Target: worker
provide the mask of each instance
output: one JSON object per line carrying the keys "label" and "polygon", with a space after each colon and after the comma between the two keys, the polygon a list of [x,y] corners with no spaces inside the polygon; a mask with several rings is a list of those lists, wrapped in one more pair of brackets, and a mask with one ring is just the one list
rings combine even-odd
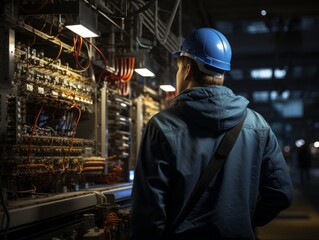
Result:
{"label": "worker", "polygon": [[[131,240],[148,240],[171,239],[177,240],[240,239],[256,239],[254,228],[268,223],[291,204],[293,197],[293,188],[288,168],[275,135],[270,127],[262,116],[248,107],[249,101],[245,98],[235,94],[228,88],[223,85],[225,72],[230,70],[232,51],[229,42],[221,32],[210,28],[201,28],[190,34],[182,43],[180,50],[174,53],[177,58],[176,88],[178,93],[171,106],[155,115],[148,123],[143,134],[138,156],[132,192],[131,233]],[[244,122],[238,138],[223,165],[207,187],[197,203],[186,218],[167,236],[167,229],[171,228],[190,196],[200,176],[213,156],[225,133],[238,124],[242,119]]]}

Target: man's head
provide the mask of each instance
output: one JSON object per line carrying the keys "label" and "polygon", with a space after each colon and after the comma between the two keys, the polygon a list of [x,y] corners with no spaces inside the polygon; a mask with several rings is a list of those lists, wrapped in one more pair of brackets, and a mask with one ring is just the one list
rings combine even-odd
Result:
{"label": "man's head", "polygon": [[179,57],[177,62],[179,69],[176,75],[176,79],[177,91],[180,92],[187,88],[195,85],[199,86],[218,85],[223,85],[224,72],[230,70],[230,63],[232,54],[230,44],[223,34],[214,29],[208,28],[201,28],[189,35],[183,42],[179,51],[175,52],[174,55]]}

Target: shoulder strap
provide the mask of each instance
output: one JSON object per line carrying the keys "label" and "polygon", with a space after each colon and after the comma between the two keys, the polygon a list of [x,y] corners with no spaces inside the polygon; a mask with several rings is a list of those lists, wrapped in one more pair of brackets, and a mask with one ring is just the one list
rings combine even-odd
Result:
{"label": "shoulder strap", "polygon": [[232,148],[238,136],[244,122],[246,116],[246,112],[243,118],[240,123],[227,132],[225,134],[221,142],[218,147],[216,152],[208,164],[206,169],[201,176],[198,181],[196,185],[184,207],[177,218],[172,227],[167,230],[164,235],[165,237],[162,239],[168,239],[172,235],[175,230],[181,223],[189,214],[194,207],[213,178],[224,162]]}

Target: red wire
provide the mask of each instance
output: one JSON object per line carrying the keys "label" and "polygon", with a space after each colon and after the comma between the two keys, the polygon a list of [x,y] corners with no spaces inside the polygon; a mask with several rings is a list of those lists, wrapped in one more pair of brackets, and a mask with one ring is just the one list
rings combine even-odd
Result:
{"label": "red wire", "polygon": [[80,55],[82,47],[83,42],[83,38],[79,36],[78,37],[80,41],[79,42],[79,46],[77,50],[77,57]]}
{"label": "red wire", "polygon": [[97,46],[96,46],[90,41],[89,40],[84,38],[84,40],[94,47],[96,50],[100,55],[103,59],[105,64],[105,68],[103,72],[100,75],[99,79],[97,83],[99,83],[102,78],[103,75],[104,77],[107,73],[106,68],[108,64],[106,57],[104,55]]}
{"label": "red wire", "polygon": [[75,126],[73,128],[72,140],[70,148],[74,147],[73,146],[74,140],[74,138],[78,124],[81,117],[81,110],[78,106],[74,105],[72,105],[70,109],[75,108],[78,110],[78,116]]}
{"label": "red wire", "polygon": [[121,58],[121,59],[120,63],[121,61],[120,69],[120,76],[118,77],[122,78],[125,73],[124,69],[125,71],[124,67],[125,63],[125,59],[123,58]]}
{"label": "red wire", "polygon": [[[121,65],[122,65],[120,69],[117,69],[120,67],[118,66],[119,64],[117,59],[115,62],[116,75],[111,73],[110,74],[111,79],[116,80],[120,80],[126,83],[130,81],[132,77],[134,70],[135,58],[133,57],[128,60],[129,63],[127,65],[127,62],[122,59],[121,60]],[[87,39],[83,39],[86,41],[94,47],[102,57],[104,61],[105,65],[105,67],[104,71],[100,74],[98,82],[99,83],[103,76],[104,77],[107,73],[104,72],[106,72],[106,68],[108,63],[104,55],[97,46],[95,46],[92,42]],[[118,72],[120,71],[120,73],[118,76]]]}
{"label": "red wire", "polygon": [[107,63],[108,64],[106,59],[104,55],[100,50],[99,48],[98,48],[91,42],[87,39],[83,39],[86,41],[94,47],[102,57],[104,61],[105,65],[105,67],[107,67]]}
{"label": "red wire", "polygon": [[129,75],[130,68],[129,64],[130,58],[123,58],[123,63],[124,63],[123,65],[124,69],[124,73],[122,77],[123,80],[123,78],[126,79]]}
{"label": "red wire", "polygon": [[[112,79],[116,80],[120,80],[122,78],[119,76],[120,66],[119,61],[117,58],[115,61],[115,74],[113,74],[111,75]],[[120,74],[121,76],[121,73]]]}
{"label": "red wire", "polygon": [[133,56],[131,59],[130,57],[129,73],[127,78],[123,79],[121,80],[126,83],[130,81],[133,75],[134,69],[135,59]]}
{"label": "red wire", "polygon": [[34,132],[38,122],[41,114],[43,110],[45,104],[43,103],[45,102],[43,102],[41,107],[36,118],[35,122],[31,131],[30,140],[29,138],[28,153],[28,161],[29,165],[31,163],[30,160],[31,145],[32,141],[33,135]]}
{"label": "red wire", "polygon": [[127,96],[129,93],[129,88],[128,83],[124,82],[121,82],[121,89],[122,95]]}
{"label": "red wire", "polygon": [[[84,71],[88,69],[91,65],[90,58],[88,61],[88,65],[83,67],[79,60],[79,57],[81,53],[83,42],[83,38],[77,35],[74,35],[73,38],[74,50],[74,54],[77,65]],[[78,40],[79,38],[79,42]]]}

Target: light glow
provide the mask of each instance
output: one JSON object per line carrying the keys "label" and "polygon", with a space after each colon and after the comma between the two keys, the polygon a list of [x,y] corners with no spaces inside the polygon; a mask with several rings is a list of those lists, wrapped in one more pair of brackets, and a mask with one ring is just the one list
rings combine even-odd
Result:
{"label": "light glow", "polygon": [[275,69],[274,72],[274,77],[277,79],[281,79],[285,77],[286,75],[286,70],[284,69]]}
{"label": "light glow", "polygon": [[220,50],[224,50],[224,45],[222,43],[218,43],[220,44],[217,44],[217,48]]}
{"label": "light glow", "polygon": [[264,21],[254,21],[256,22],[251,22],[247,27],[247,32],[251,34],[264,33],[265,33],[269,32],[269,28],[266,25]]}
{"label": "light glow", "polygon": [[284,148],[284,152],[289,153],[291,149],[290,146],[285,146]]}
{"label": "light glow", "polygon": [[268,69],[266,68],[264,69],[257,69],[251,70],[251,77],[254,79],[271,79],[273,74],[272,69]]}
{"label": "light glow", "polygon": [[296,147],[298,147],[298,148],[304,145],[305,144],[305,140],[303,139],[298,139],[295,143]]}
{"label": "light glow", "polygon": [[278,98],[278,91],[271,91],[270,96],[271,100],[277,100]]}
{"label": "light glow", "polygon": [[282,92],[282,97],[285,101],[286,100],[288,99],[290,95],[290,91],[288,90],[286,90]]}
{"label": "light glow", "polygon": [[132,182],[134,179],[134,170],[130,170],[129,173],[129,180]]}
{"label": "light glow", "polygon": [[176,89],[171,85],[160,85],[160,87],[163,91],[168,92],[175,92]]}
{"label": "light glow", "polygon": [[155,74],[153,72],[146,68],[135,68],[135,69],[134,71],[140,75],[144,77],[155,77]]}
{"label": "light glow", "polygon": [[87,28],[81,24],[77,24],[75,25],[66,25],[66,28],[70,29],[72,31],[80,36],[84,38],[96,37],[100,36],[99,35],[92,31]]}

